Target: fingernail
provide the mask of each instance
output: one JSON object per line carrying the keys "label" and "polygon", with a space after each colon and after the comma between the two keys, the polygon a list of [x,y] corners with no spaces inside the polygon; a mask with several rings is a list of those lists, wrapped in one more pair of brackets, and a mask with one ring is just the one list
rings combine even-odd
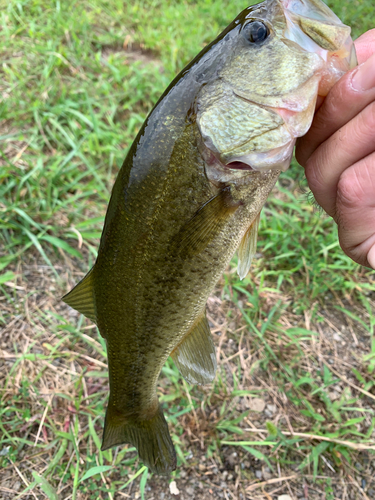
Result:
{"label": "fingernail", "polygon": [[373,54],[368,60],[360,65],[354,73],[352,77],[352,88],[357,91],[366,91],[375,88],[375,54]]}

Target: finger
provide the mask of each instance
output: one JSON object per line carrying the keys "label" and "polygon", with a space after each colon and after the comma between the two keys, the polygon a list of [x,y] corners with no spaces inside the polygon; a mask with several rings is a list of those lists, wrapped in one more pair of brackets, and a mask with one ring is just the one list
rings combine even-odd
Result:
{"label": "finger", "polygon": [[367,259],[369,266],[373,269],[375,269],[375,238],[374,236],[374,241],[367,255]]}
{"label": "finger", "polygon": [[341,176],[337,186],[336,217],[339,229],[339,233],[340,243],[343,249],[352,259],[361,264],[375,268],[374,254],[375,238],[375,152],[348,168]]}
{"label": "finger", "polygon": [[344,233],[339,231],[339,235],[340,245],[343,250],[351,259],[359,264],[364,266],[369,267],[375,270],[375,233],[370,237],[363,243],[355,247],[348,247],[344,244],[342,240],[342,234]]}
{"label": "finger", "polygon": [[309,132],[297,141],[296,159],[302,166],[306,165],[307,160],[318,147],[322,143],[364,109],[370,103],[375,100],[375,53],[367,61],[343,77],[331,90],[315,117]]}
{"label": "finger", "polygon": [[[316,200],[324,209],[328,214],[335,218],[336,216],[336,201],[337,187],[341,176],[345,170],[367,156],[373,153],[375,149],[375,101],[374,101],[321,145],[306,162],[305,171],[310,188],[314,194]],[[374,192],[373,190],[373,198],[375,199]]]}
{"label": "finger", "polygon": [[360,36],[355,42],[356,51],[357,53],[358,63],[361,64],[367,60],[375,51],[375,29],[372,29]]}
{"label": "finger", "polygon": [[354,261],[361,265],[375,269],[375,233],[364,242],[356,247],[347,247],[343,241],[341,236],[345,233],[339,231],[339,235],[340,245],[344,252]]}

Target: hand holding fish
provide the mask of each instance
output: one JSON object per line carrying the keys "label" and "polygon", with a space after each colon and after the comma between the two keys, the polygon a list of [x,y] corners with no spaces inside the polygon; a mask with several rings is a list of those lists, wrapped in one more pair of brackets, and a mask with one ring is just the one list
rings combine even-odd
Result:
{"label": "hand holding fish", "polygon": [[317,201],[328,214],[332,216],[338,225],[340,244],[345,253],[356,262],[375,269],[375,95],[375,28],[363,35],[355,42],[358,59],[360,66],[344,76],[331,90],[316,115],[311,128],[307,134],[297,142],[296,159],[305,167],[306,175],[310,187]]}

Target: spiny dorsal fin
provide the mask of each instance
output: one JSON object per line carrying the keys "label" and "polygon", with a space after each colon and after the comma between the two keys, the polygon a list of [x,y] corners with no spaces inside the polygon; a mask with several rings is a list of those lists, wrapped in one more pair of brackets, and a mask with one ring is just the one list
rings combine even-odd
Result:
{"label": "spiny dorsal fin", "polygon": [[95,300],[94,296],[93,279],[93,267],[86,276],[67,294],[61,299],[71,307],[75,309],[88,318],[95,322],[96,322]]}
{"label": "spiny dorsal fin", "polygon": [[256,251],[258,232],[260,217],[260,211],[246,232],[241,241],[238,250],[238,266],[237,271],[239,276],[241,280],[246,277],[250,269],[251,263]]}
{"label": "spiny dorsal fin", "polygon": [[217,364],[216,359],[215,349],[205,312],[204,312],[195,323],[189,332],[171,354],[171,356],[182,376],[191,384],[204,384],[212,382],[215,376]]}

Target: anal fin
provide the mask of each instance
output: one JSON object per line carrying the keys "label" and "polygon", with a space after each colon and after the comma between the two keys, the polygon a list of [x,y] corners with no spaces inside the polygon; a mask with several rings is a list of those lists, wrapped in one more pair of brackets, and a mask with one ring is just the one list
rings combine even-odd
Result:
{"label": "anal fin", "polygon": [[260,211],[246,232],[242,239],[238,249],[238,266],[237,271],[239,276],[241,280],[245,278],[249,272],[252,260],[256,252],[256,249],[258,233],[260,217]]}
{"label": "anal fin", "polygon": [[96,323],[96,314],[95,309],[93,273],[93,267],[84,278],[67,294],[61,299],[71,307],[87,317]]}
{"label": "anal fin", "polygon": [[182,341],[174,350],[171,354],[171,356],[182,376],[191,384],[204,384],[212,382],[215,376],[217,366],[215,348],[205,312],[202,314]]}

